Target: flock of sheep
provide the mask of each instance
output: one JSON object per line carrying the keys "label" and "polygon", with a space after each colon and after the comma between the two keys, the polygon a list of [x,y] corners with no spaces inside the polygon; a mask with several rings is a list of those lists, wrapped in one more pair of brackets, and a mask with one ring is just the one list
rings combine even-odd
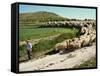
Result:
{"label": "flock of sheep", "polygon": [[96,38],[96,32],[94,28],[92,27],[97,25],[96,24],[95,21],[60,21],[58,22],[50,22],[46,23],[46,26],[62,26],[73,27],[81,29],[80,30],[80,32],[82,35],[78,37],[70,39],[64,40],[63,42],[59,43],[56,44],[54,48],[56,50],[54,51],[58,51],[62,52],[66,50],[67,49],[76,49],[86,46],[93,44],[92,43]]}
{"label": "flock of sheep", "polygon": [[[87,24],[89,24],[95,26],[96,23],[95,23],[95,21],[53,21],[51,22],[50,21],[42,24],[42,23],[40,27],[75,27],[75,28],[80,28],[88,25]],[[86,23],[88,23],[86,24]]]}

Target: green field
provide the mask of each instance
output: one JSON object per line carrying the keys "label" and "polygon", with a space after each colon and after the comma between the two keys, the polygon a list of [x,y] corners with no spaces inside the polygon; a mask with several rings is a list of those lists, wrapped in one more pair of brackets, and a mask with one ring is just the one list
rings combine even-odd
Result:
{"label": "green field", "polygon": [[76,29],[72,30],[74,29],[66,28],[22,28],[18,31],[21,31],[19,33],[19,37],[20,41],[28,40],[29,38],[29,40],[32,39],[36,39],[46,37],[55,35],[59,34],[68,33],[73,33],[73,34],[79,31]]}

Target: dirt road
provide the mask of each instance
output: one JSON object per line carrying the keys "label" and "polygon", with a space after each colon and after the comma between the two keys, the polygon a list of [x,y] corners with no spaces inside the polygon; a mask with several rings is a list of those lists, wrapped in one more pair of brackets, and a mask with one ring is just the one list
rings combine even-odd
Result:
{"label": "dirt road", "polygon": [[19,68],[20,71],[29,71],[40,70],[44,70],[59,69],[64,69],[73,68],[74,66],[78,66],[79,65],[85,61],[89,60],[91,57],[95,57],[96,53],[96,47],[94,44],[93,46],[85,47],[84,47],[80,49],[78,49],[72,52],[63,54],[61,56],[59,53],[51,55],[47,55],[46,57],[35,60],[31,60],[27,62],[20,63]]}

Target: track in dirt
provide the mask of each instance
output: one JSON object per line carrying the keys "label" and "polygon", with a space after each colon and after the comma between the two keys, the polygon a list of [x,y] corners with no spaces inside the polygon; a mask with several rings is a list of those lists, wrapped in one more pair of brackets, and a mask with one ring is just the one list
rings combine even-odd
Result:
{"label": "track in dirt", "polygon": [[83,62],[88,60],[92,57],[95,57],[96,53],[95,49],[96,51],[96,47],[94,44],[93,46],[85,47],[84,47],[80,49],[78,49],[72,52],[63,54],[61,56],[59,53],[51,55],[47,55],[46,57],[42,58],[39,59],[34,61],[35,60],[31,60],[27,62],[20,63],[19,68],[20,71],[31,71],[40,70],[44,70],[59,69],[67,69],[75,67],[73,66],[78,66],[83,63]]}

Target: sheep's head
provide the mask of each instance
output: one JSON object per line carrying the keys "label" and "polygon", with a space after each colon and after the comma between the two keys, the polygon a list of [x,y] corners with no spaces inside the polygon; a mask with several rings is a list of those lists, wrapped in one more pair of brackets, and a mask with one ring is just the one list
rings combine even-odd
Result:
{"label": "sheep's head", "polygon": [[55,45],[55,51],[61,50],[60,49],[61,44],[59,43]]}

